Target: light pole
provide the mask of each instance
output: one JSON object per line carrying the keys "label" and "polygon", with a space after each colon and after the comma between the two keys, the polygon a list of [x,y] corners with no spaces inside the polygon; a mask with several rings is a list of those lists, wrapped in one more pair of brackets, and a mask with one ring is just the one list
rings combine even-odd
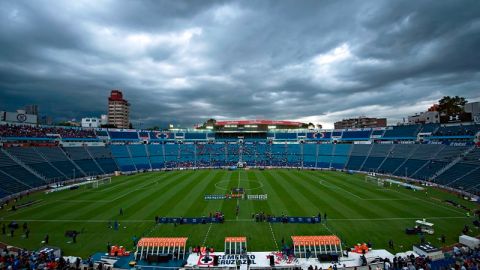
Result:
{"label": "light pole", "polygon": [[75,179],[75,168],[72,169],[73,173],[73,179]]}

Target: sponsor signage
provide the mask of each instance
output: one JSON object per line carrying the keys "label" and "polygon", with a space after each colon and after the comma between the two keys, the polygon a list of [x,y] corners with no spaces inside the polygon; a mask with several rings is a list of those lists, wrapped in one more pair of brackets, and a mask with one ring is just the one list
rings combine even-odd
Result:
{"label": "sponsor signage", "polygon": [[271,217],[267,219],[268,222],[275,223],[307,223],[313,224],[322,222],[320,221],[322,220],[318,217]]}
{"label": "sponsor signage", "polygon": [[251,195],[247,195],[247,200],[266,200],[268,199],[268,195],[266,194],[249,194]]}

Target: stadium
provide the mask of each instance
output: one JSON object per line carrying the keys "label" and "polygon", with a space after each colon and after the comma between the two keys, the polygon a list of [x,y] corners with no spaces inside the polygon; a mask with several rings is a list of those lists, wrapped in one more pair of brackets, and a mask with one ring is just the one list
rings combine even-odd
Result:
{"label": "stadium", "polygon": [[0,10],[0,270],[314,270],[480,270],[480,4],[479,0],[392,0],[260,0],[156,0],[114,1],[2,0]]}
{"label": "stadium", "polygon": [[[85,258],[94,254],[97,263],[105,257],[104,247],[121,247],[129,260],[152,260],[146,265],[163,265],[174,266],[179,264],[191,267],[235,267],[238,256],[252,252],[252,267],[271,267],[270,262],[259,259],[271,255],[275,267],[294,267],[307,257],[318,257],[321,262],[335,260],[352,267],[358,262],[345,256],[344,251],[366,242],[370,248],[367,257],[370,261],[386,256],[384,252],[403,252],[424,241],[441,248],[458,242],[459,233],[475,235],[477,231],[464,230],[475,225],[478,206],[480,151],[476,144],[480,126],[427,124],[376,128],[314,131],[298,128],[273,131],[247,131],[240,129],[236,131],[187,130],[163,132],[159,131],[112,129],[92,129],[14,125],[1,125],[1,175],[0,188],[4,202],[2,213],[3,241],[15,246],[34,250],[46,245],[60,248],[65,254]],[[139,244],[158,237],[168,242],[144,248]],[[197,256],[193,248],[212,248],[211,254]],[[21,229],[12,229],[13,224],[28,224],[29,236]],[[281,251],[294,254],[295,260],[274,255]],[[294,237],[319,236],[320,240],[300,241]],[[321,237],[339,237],[325,244]],[[256,120],[241,122],[248,125],[259,124]],[[175,245],[168,252],[163,245]],[[417,222],[428,225],[415,228]],[[267,126],[276,122],[264,120]],[[212,260],[201,260],[210,255]]]}

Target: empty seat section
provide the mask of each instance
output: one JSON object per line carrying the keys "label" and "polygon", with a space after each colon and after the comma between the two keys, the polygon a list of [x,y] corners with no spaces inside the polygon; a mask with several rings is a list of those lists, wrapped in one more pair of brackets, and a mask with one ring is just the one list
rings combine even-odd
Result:
{"label": "empty seat section", "polygon": [[479,195],[480,193],[480,167],[476,167],[475,171],[470,171],[470,173],[461,177],[461,178],[455,181],[451,186],[460,189]]}
{"label": "empty seat section", "polygon": [[457,163],[444,172],[438,176],[436,177],[435,182],[440,183],[438,184],[446,185],[453,182],[474,170],[478,168],[477,166],[471,164]]}
{"label": "empty seat section", "polygon": [[198,133],[200,132],[195,133],[191,132],[188,132],[184,134],[185,141],[186,140],[206,140],[206,137],[207,133]]}
{"label": "empty seat section", "polygon": [[372,146],[373,145],[367,144],[354,144],[352,147],[351,155],[348,161],[347,165],[347,169],[354,170],[360,170],[361,167]]}
{"label": "empty seat section", "polygon": [[365,130],[367,131],[344,131],[342,135],[342,139],[366,139],[370,138],[371,132],[373,131],[369,130]]}
{"label": "empty seat section", "polygon": [[21,182],[16,180],[10,176],[2,172],[2,168],[0,168],[0,190],[7,195],[17,193],[33,188]]}
{"label": "empty seat section", "polygon": [[332,160],[333,149],[333,145],[331,144],[320,144],[319,143],[318,148],[317,167],[322,168],[329,168]]}
{"label": "empty seat section", "polygon": [[109,131],[110,138],[113,140],[123,140],[127,141],[135,140],[139,140],[139,137],[137,131],[130,132],[124,131]]}
{"label": "empty seat section", "polygon": [[304,144],[303,147],[303,151],[304,157],[303,155],[304,162],[304,166],[307,167],[315,167],[317,156],[317,144]]}
{"label": "empty seat section", "polygon": [[297,133],[275,133],[275,139],[278,140],[296,140],[297,138]]}
{"label": "empty seat section", "polygon": [[144,144],[131,144],[127,146],[129,149],[131,156],[136,168],[139,170],[146,170],[151,169],[150,167],[150,163],[148,157],[145,146]]}
{"label": "empty seat section", "polygon": [[65,176],[63,175],[54,168],[41,156],[37,153],[33,147],[11,147],[6,149],[10,154],[14,156],[20,160],[28,166],[47,179],[53,181],[59,181],[65,179]]}
{"label": "empty seat section", "polygon": [[391,174],[396,171],[398,167],[404,163],[409,156],[418,148],[418,144],[396,144],[390,151],[388,156],[381,166],[377,171],[381,173]]}
{"label": "empty seat section", "polygon": [[373,144],[370,153],[363,166],[360,170],[367,171],[377,171],[377,170],[384,160],[387,155],[389,155],[390,151],[392,150],[394,145],[392,144]]}
{"label": "empty seat section", "polygon": [[111,145],[110,147],[112,154],[116,160],[118,165],[122,171],[134,171],[136,170],[135,166],[132,161],[128,152],[126,145]]}
{"label": "empty seat section", "polygon": [[89,176],[99,175],[104,173],[102,171],[93,160],[90,155],[84,147],[65,147],[65,151],[74,162]]}
{"label": "empty seat section", "polygon": [[153,169],[157,169],[164,168],[165,161],[164,158],[163,149],[163,145],[159,144],[150,144],[149,146],[148,144],[148,149],[151,165]]}
{"label": "empty seat section", "polygon": [[432,176],[442,168],[448,164],[446,162],[436,161],[430,161],[429,163],[414,174],[411,176],[417,179],[426,180],[430,179]]}
{"label": "empty seat section", "polygon": [[385,138],[391,138],[410,139],[415,139],[419,130],[421,126],[419,125],[406,125],[404,126],[395,126],[390,129],[386,130],[385,134],[382,136]]}
{"label": "empty seat section", "polygon": [[89,147],[86,147],[86,149],[90,154],[97,162],[105,173],[113,173],[113,172],[118,170],[118,168],[114,160],[113,159],[110,149],[108,146],[93,146]]}
{"label": "empty seat section", "polygon": [[69,178],[73,178],[73,176],[80,177],[84,176],[72,163],[63,152],[62,150],[57,147],[36,147],[36,151],[42,155],[56,168]]}
{"label": "empty seat section", "polygon": [[27,170],[23,167],[19,165],[14,165],[16,166],[1,167],[0,170],[14,178],[19,180],[25,184],[32,187],[36,187],[41,186],[47,184],[44,180],[39,178]]}
{"label": "empty seat section", "polygon": [[351,145],[349,144],[335,144],[333,148],[333,155],[331,161],[331,167],[339,169],[341,169],[345,168],[346,163],[348,159],[348,155],[349,155],[351,149]]}

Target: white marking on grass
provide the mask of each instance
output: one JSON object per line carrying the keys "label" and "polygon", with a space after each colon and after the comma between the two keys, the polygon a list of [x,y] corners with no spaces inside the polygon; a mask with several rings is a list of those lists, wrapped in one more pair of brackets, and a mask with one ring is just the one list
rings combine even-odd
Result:
{"label": "white marking on grass", "polygon": [[275,244],[277,251],[279,250],[277,240],[276,242],[276,238],[272,227],[270,222],[269,221],[269,226],[271,231],[273,240]]}
{"label": "white marking on grass", "polygon": [[153,184],[156,182],[158,182],[158,179],[156,179],[154,180],[150,182],[150,181],[141,186],[134,189],[132,189],[127,192],[109,200],[67,200],[69,199],[56,200],[59,202],[77,202],[104,203],[108,203],[113,202],[130,194],[137,191],[149,188],[148,186]]}
{"label": "white marking on grass", "polygon": [[[223,183],[227,183],[231,180],[222,180],[224,181],[220,181],[216,183],[215,182],[215,187],[221,190],[223,190],[227,191],[230,189],[221,186],[218,184]],[[260,189],[264,187],[264,184],[261,182],[257,182],[261,185],[260,186],[252,188],[245,188],[244,190],[250,191],[253,190]],[[258,181],[253,181],[246,179],[248,180],[240,180],[238,181],[245,182],[256,182]]]}
{"label": "white marking on grass", "polygon": [[[239,211],[239,207],[240,203],[239,199],[237,196],[237,201],[236,218],[238,220]],[[240,187],[240,175],[241,171],[239,171],[238,178],[237,193],[238,195],[238,190]],[[238,213],[237,211],[238,208]]]}
{"label": "white marking on grass", "polygon": [[392,190],[398,193],[406,196],[412,198],[428,203],[435,206],[438,206],[443,208],[457,213],[463,214],[466,213],[459,210],[453,209],[442,204],[440,204],[425,200],[409,194],[402,193],[396,190]]}
{"label": "white marking on grass", "polygon": [[202,246],[205,246],[205,244],[207,240],[209,233],[213,225],[213,223],[210,223],[209,227],[206,234],[202,244]]}
{"label": "white marking on grass", "polygon": [[[338,189],[343,191],[359,199],[364,200],[365,200],[365,199],[351,192],[336,185],[330,182],[326,185],[324,184],[322,180],[321,180],[317,182],[324,186],[328,188]],[[333,185],[333,187],[329,186],[329,185]]]}
{"label": "white marking on grass", "polygon": [[331,235],[337,235],[325,224],[327,223],[322,223],[323,226],[328,230]]}
{"label": "white marking on grass", "polygon": [[417,197],[407,198],[363,198],[339,186],[333,183],[329,182],[327,186],[322,179],[321,181],[320,179],[319,183],[324,186],[328,188],[334,189],[338,189],[351,195],[361,200],[368,201],[411,201],[412,199],[415,200],[422,200],[418,198]]}

